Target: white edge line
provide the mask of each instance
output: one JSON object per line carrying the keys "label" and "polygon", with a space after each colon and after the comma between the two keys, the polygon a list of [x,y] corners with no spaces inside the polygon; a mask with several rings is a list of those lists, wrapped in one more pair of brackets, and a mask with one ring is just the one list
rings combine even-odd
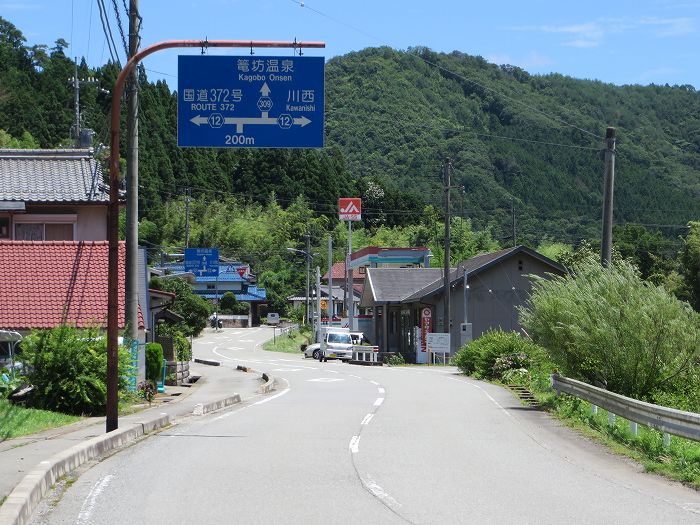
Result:
{"label": "white edge line", "polygon": [[367,414],[363,420],[362,419],[361,425],[368,425],[374,416],[374,414]]}
{"label": "white edge line", "polygon": [[76,524],[89,523],[92,516],[92,513],[97,502],[97,499],[111,481],[116,476],[109,474],[95,484],[84,501],[76,521]]}
{"label": "white edge line", "polygon": [[375,400],[374,405],[375,406],[379,407],[384,401],[385,398],[381,397]]}
{"label": "white edge line", "polygon": [[385,389],[381,387],[378,388],[378,393],[381,394],[385,394]]}

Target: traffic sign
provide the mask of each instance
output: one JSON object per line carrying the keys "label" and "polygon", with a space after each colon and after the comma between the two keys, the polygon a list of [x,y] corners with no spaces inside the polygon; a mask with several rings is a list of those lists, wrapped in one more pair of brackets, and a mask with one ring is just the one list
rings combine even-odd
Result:
{"label": "traffic sign", "polygon": [[282,148],[323,148],[324,134],[324,57],[184,55],[178,58],[178,145],[184,147]]}
{"label": "traffic sign", "polygon": [[427,343],[428,351],[432,353],[450,353],[450,333],[427,333]]}
{"label": "traffic sign", "polygon": [[186,248],[184,252],[185,256],[184,264],[186,272],[191,272],[200,277],[218,277],[219,259],[219,252],[217,248]]}
{"label": "traffic sign", "polygon": [[339,220],[356,221],[361,220],[361,198],[339,198]]}

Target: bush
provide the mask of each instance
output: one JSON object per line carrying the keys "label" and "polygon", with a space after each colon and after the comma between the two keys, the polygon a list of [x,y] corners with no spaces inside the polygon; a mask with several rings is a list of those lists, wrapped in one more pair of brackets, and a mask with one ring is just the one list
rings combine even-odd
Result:
{"label": "bush", "polygon": [[500,379],[507,370],[523,369],[527,370],[534,364],[544,362],[545,354],[542,348],[523,338],[514,332],[505,332],[501,330],[490,330],[480,337],[466,345],[457,352],[454,358],[454,363],[463,373],[489,379]]}
{"label": "bush", "polygon": [[161,343],[147,343],[145,348],[146,368],[146,379],[152,381],[156,382],[161,381],[163,360],[163,349]]}
{"label": "bush", "polygon": [[546,348],[554,362],[565,375],[594,384],[605,385],[611,391],[634,398],[651,400],[662,392],[672,391],[683,383],[692,382],[696,392],[699,382],[695,363],[700,342],[700,316],[686,303],[681,302],[664,289],[642,280],[634,266],[624,261],[619,261],[609,268],[603,268],[598,261],[588,258],[576,265],[571,275],[535,280],[529,308],[521,310],[521,321],[535,342]]}
{"label": "bush", "polygon": [[384,360],[386,365],[387,364],[392,366],[396,366],[405,364],[405,360],[402,354],[401,353],[397,353],[389,356],[385,356]]}
{"label": "bush", "polygon": [[[106,338],[96,329],[78,329],[66,326],[61,326],[53,329],[34,331],[22,341],[20,358],[24,365],[27,379],[36,389],[31,401],[33,407],[71,414],[99,415],[104,414],[106,402],[107,348]],[[130,363],[129,351],[120,346],[118,357],[118,386],[120,390],[126,390]]]}

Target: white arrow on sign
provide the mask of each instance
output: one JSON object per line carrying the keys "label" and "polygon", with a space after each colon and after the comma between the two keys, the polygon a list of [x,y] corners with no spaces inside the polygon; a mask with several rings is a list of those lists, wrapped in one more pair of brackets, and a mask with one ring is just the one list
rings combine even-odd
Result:
{"label": "white arrow on sign", "polygon": [[262,86],[260,90],[261,94],[263,97],[267,97],[270,93],[270,91],[271,91],[266,82],[262,85]]}
{"label": "white arrow on sign", "polygon": [[[237,126],[236,133],[243,133],[243,125],[279,125],[278,119],[270,117],[226,117],[224,120],[224,124],[234,124]],[[305,116],[293,118],[293,124],[303,127],[313,122]],[[190,121],[198,126],[208,123],[208,117],[198,115],[190,119]]]}

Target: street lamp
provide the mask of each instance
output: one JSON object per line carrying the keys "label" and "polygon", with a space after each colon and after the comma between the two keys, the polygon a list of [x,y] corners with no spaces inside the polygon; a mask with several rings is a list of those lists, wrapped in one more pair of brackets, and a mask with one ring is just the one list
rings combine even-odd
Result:
{"label": "street lamp", "polygon": [[294,248],[286,248],[286,250],[292,253],[296,253],[305,256],[306,260],[306,286],[305,305],[304,324],[307,324],[309,321],[309,299],[310,277],[310,268],[311,260],[314,256],[319,254],[312,254],[307,251]]}

